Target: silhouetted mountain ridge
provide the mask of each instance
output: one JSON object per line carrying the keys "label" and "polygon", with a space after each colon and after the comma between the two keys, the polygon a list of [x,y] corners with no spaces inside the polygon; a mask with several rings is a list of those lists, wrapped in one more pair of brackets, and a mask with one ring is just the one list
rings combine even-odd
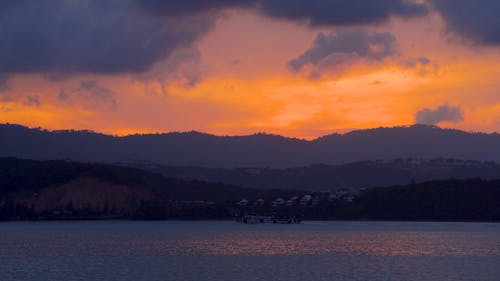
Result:
{"label": "silhouetted mountain ridge", "polygon": [[409,184],[436,180],[478,178],[485,179],[495,179],[500,178],[500,164],[493,162],[485,162],[477,161],[439,158],[435,159],[422,159],[411,158],[407,159],[400,159],[356,162],[337,165],[315,164],[302,167],[296,167],[280,169],[256,167],[227,169],[217,168],[165,166],[149,162],[134,162],[120,163],[122,165],[135,167],[160,173],[167,177],[191,180],[195,179],[210,182],[221,182],[245,187],[265,189],[270,188],[295,189],[319,191],[346,189],[357,190],[363,188]]}
{"label": "silhouetted mountain ridge", "polygon": [[191,166],[232,168],[237,167],[272,167],[279,168],[305,166],[317,163],[336,164],[378,159],[415,158],[450,158],[500,162],[500,136],[496,134],[474,133],[423,125],[358,130],[343,134],[334,134],[318,138],[310,141],[261,133],[247,136],[217,136],[198,132],[151,134],[120,136],[113,136],[87,131],[49,131],[38,128],[33,129],[17,125],[0,124],[0,156],[27,158],[40,160],[57,159],[69,159],[77,161],[106,162],[119,162],[132,160],[149,161],[172,166]]}

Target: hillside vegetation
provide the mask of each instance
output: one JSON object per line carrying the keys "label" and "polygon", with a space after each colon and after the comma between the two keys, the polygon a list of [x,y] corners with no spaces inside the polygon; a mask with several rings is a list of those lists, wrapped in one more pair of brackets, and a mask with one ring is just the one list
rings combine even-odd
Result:
{"label": "hillside vegetation", "polygon": [[250,198],[263,198],[267,200],[279,196],[285,197],[304,194],[294,190],[261,190],[242,188],[221,183],[210,183],[194,180],[189,181],[178,179],[166,178],[162,175],[134,168],[102,164],[80,163],[64,161],[39,161],[10,158],[0,158],[0,218],[6,219],[17,218],[21,219],[37,217],[46,218],[60,217],[77,218],[152,218],[184,217],[189,218],[228,218],[231,214],[231,208],[225,208],[232,206],[243,197]]}
{"label": "hillside vegetation", "polygon": [[280,168],[301,167],[319,163],[331,165],[378,159],[387,160],[399,158],[449,158],[500,162],[500,135],[494,134],[474,133],[422,125],[403,127],[381,128],[353,131],[342,135],[336,134],[328,135],[311,141],[266,134],[257,134],[245,136],[218,136],[196,132],[151,134],[122,136],[112,136],[86,131],[50,131],[16,125],[2,124],[0,128],[0,157],[15,157],[40,160],[69,159],[74,161],[111,163],[127,161],[148,161],[171,166],[195,166],[211,168],[227,168],[260,167]]}

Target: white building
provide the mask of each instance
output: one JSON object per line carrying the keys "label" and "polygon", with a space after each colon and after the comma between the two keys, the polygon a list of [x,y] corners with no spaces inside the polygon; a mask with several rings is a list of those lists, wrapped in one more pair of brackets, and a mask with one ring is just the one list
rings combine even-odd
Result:
{"label": "white building", "polygon": [[300,200],[300,205],[305,205],[310,204],[308,203],[312,200],[312,196],[310,195],[304,195]]}
{"label": "white building", "polygon": [[242,206],[247,206],[249,202],[247,199],[244,199],[240,200],[237,204],[237,205]]}
{"label": "white building", "polygon": [[282,198],[276,198],[272,203],[272,205],[273,207],[280,206],[285,204],[285,200]]}
{"label": "white building", "polygon": [[263,206],[265,202],[264,199],[260,198],[256,200],[255,199],[254,206]]}

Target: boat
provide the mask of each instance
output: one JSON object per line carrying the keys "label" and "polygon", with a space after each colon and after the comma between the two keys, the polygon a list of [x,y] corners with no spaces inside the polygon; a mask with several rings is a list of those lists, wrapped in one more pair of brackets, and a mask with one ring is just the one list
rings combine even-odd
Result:
{"label": "boat", "polygon": [[292,216],[273,216],[272,221],[273,223],[278,224],[296,224],[301,223],[301,220],[299,218]]}
{"label": "boat", "polygon": [[246,224],[259,224],[264,223],[285,224],[296,224],[301,222],[302,221],[298,218],[293,216],[266,216],[255,214],[246,214],[241,217],[240,217],[238,221],[239,221]]}
{"label": "boat", "polygon": [[271,223],[272,221],[272,217],[270,216],[266,216],[254,214],[246,214],[240,218],[241,223],[250,224]]}

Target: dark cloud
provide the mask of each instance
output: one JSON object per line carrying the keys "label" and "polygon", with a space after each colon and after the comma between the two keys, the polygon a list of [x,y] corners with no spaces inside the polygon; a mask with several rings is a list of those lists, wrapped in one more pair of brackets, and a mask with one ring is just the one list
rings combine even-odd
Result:
{"label": "dark cloud", "polygon": [[45,81],[46,80],[50,82],[59,82],[63,81],[67,79],[73,75],[73,73],[69,73],[53,72],[48,72],[44,74]]}
{"label": "dark cloud", "polygon": [[294,72],[301,72],[307,74],[311,79],[319,78],[325,75],[334,76],[340,75],[358,66],[368,67],[376,67],[381,65],[384,61],[388,60],[406,69],[410,69],[420,75],[436,74],[438,69],[438,64],[425,56],[415,57],[407,57],[402,54],[401,49],[394,35],[387,32],[369,32],[363,29],[349,29],[343,31],[327,34],[320,32],[312,43],[312,46],[297,57],[289,61],[287,65],[290,70]]}
{"label": "dark cloud", "polygon": [[462,111],[460,107],[455,107],[445,104],[433,109],[425,108],[416,112],[415,116],[415,120],[417,124],[435,125],[443,121],[454,122],[460,122],[464,120]]}
{"label": "dark cloud", "polygon": [[30,95],[28,96],[26,96],[26,101],[24,103],[25,105],[30,106],[35,106],[37,107],[41,105],[40,99],[38,95],[33,95],[35,96]]}
{"label": "dark cloud", "polygon": [[310,75],[314,77],[319,76],[323,73],[341,70],[357,62],[362,62],[366,63],[375,62],[379,62],[398,53],[398,48],[395,37],[390,33],[370,33],[360,30],[348,31],[327,34],[319,33],[313,42],[312,46],[299,56],[288,62],[289,69],[295,72],[299,72],[307,68]]}
{"label": "dark cloud", "polygon": [[77,99],[82,101],[83,105],[87,107],[94,108],[99,106],[106,105],[111,108],[117,106],[118,103],[115,97],[115,92],[107,88],[100,86],[98,80],[82,80],[78,88],[68,91],[63,88],[59,91],[58,97],[59,101],[67,103],[72,103]]}
{"label": "dark cloud", "polygon": [[5,91],[8,90],[8,85],[7,85],[9,77],[7,74],[4,74],[0,73],[0,93]]}
{"label": "dark cloud", "polygon": [[77,93],[83,98],[89,101],[91,101],[97,104],[103,103],[107,104],[112,107],[116,106],[118,104],[115,98],[115,93],[111,90],[103,87],[99,85],[98,81],[94,80],[85,80],[81,82],[80,88],[75,91]]}
{"label": "dark cloud", "polygon": [[133,76],[133,79],[141,83],[155,82],[159,84],[161,88],[161,92],[156,89],[143,89],[147,92],[153,95],[167,95],[167,90],[166,89],[168,84],[173,84],[187,88],[195,87],[203,78],[203,68],[201,64],[201,54],[197,48],[185,48],[173,52],[168,60],[158,63],[154,69],[146,73],[139,73]]}
{"label": "dark cloud", "polygon": [[242,61],[239,59],[233,59],[230,64],[230,66],[234,67],[238,66],[242,64]]}
{"label": "dark cloud", "polygon": [[433,61],[426,57],[418,57],[416,58],[407,58],[402,61],[402,65],[407,68],[410,68],[415,69],[418,74],[423,75],[433,74],[437,74],[439,67],[437,63]]}
{"label": "dark cloud", "polygon": [[428,65],[432,63],[433,62],[429,59],[425,57],[419,57],[417,58],[411,59],[406,61],[405,63],[407,67],[414,67],[420,64],[421,65]]}
{"label": "dark cloud", "polygon": [[68,102],[70,98],[70,94],[63,88],[61,88],[58,95],[58,100],[62,102]]}
{"label": "dark cloud", "polygon": [[222,9],[244,7],[250,7],[255,5],[256,0],[191,0],[187,1],[179,0],[138,0],[138,4],[144,9],[150,13],[163,16],[165,15],[174,16],[180,16],[212,12],[216,12]]}
{"label": "dark cloud", "polygon": [[198,49],[193,48],[191,49],[186,49],[175,52],[168,61],[164,63],[160,69],[154,73],[149,75],[164,84],[172,81],[181,84],[185,87],[190,88],[195,86],[202,80],[201,61],[201,55]]}
{"label": "dark cloud", "polygon": [[147,0],[140,2],[142,7],[155,14],[172,15],[179,16],[177,15],[193,14],[229,8],[249,8],[254,9],[268,16],[294,21],[306,22],[312,26],[341,25],[353,25],[379,23],[387,20],[390,16],[394,15],[406,17],[419,16],[427,13],[427,9],[426,5],[415,2],[403,0],[291,0],[213,0],[209,1],[203,0],[181,1]]}
{"label": "dark cloud", "polygon": [[404,0],[320,0],[313,1],[297,0],[200,0],[196,1],[172,0],[83,0],[71,1],[5,0],[0,2],[0,73],[48,73],[47,78],[52,81],[63,79],[69,74],[83,72],[108,74],[130,72],[143,72],[149,69],[153,64],[166,58],[175,50],[188,47],[211,28],[219,12],[228,8],[241,8],[254,9],[270,16],[296,21],[308,21],[311,25],[364,24],[384,21],[392,15],[413,16],[425,13],[425,6]]}
{"label": "dark cloud", "polygon": [[419,16],[427,14],[427,8],[424,4],[420,4],[412,1],[398,0],[311,0],[262,0],[257,2],[258,9],[265,14],[274,17],[297,21],[305,21],[312,26],[343,25],[353,25],[379,23],[387,20],[390,16],[395,15],[406,17]]}
{"label": "dark cloud", "polygon": [[496,0],[431,0],[433,8],[441,14],[447,25],[447,30],[475,43],[485,45],[500,45],[500,1]]}
{"label": "dark cloud", "polygon": [[130,0],[83,1],[61,1],[55,0],[39,1],[22,0],[10,2],[0,8],[0,72],[9,73],[41,72],[68,73],[90,72],[95,73],[105,73],[142,72],[150,68],[152,64],[169,56],[173,50],[189,46],[198,38],[210,29],[214,21],[213,16],[205,15],[174,17],[158,17],[149,15],[137,7],[137,2]]}

